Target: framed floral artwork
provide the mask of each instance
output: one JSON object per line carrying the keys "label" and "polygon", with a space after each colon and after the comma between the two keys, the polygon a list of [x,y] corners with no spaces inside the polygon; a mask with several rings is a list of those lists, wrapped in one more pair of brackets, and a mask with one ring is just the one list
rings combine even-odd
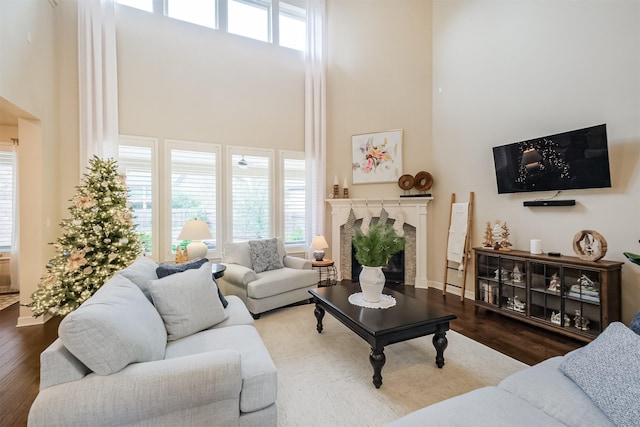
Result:
{"label": "framed floral artwork", "polygon": [[384,183],[387,182],[397,182],[402,173],[402,151],[403,129],[356,135],[352,135],[352,184]]}

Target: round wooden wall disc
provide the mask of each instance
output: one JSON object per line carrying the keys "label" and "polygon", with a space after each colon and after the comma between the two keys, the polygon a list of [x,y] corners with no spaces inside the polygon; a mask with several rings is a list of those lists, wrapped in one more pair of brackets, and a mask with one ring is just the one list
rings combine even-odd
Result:
{"label": "round wooden wall disc", "polygon": [[413,176],[406,174],[400,177],[398,181],[398,184],[400,188],[406,191],[409,190],[414,187],[414,180]]}
{"label": "round wooden wall disc", "polygon": [[607,243],[604,237],[598,232],[591,230],[582,230],[575,234],[573,241],[573,248],[578,257],[584,260],[591,261],[596,261],[604,257],[607,251]]}
{"label": "round wooden wall disc", "polygon": [[414,186],[417,190],[421,191],[425,191],[431,188],[433,181],[431,174],[425,171],[421,171],[416,174],[414,178]]}

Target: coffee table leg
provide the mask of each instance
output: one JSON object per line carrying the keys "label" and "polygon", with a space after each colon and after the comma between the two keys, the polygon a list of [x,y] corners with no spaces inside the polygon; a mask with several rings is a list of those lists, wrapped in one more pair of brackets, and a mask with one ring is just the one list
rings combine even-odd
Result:
{"label": "coffee table leg", "polygon": [[372,348],[370,355],[370,362],[374,370],[373,383],[376,388],[380,388],[382,384],[382,377],[381,372],[386,360],[384,353],[384,348]]}
{"label": "coffee table leg", "polygon": [[317,329],[318,333],[322,333],[323,327],[322,321],[325,314],[325,310],[318,304],[317,303],[314,312],[315,316],[317,320]]}
{"label": "coffee table leg", "polygon": [[445,335],[445,331],[438,330],[435,333],[432,341],[437,353],[436,356],[436,364],[438,368],[442,368],[445,363],[443,354],[448,345],[448,341]]}

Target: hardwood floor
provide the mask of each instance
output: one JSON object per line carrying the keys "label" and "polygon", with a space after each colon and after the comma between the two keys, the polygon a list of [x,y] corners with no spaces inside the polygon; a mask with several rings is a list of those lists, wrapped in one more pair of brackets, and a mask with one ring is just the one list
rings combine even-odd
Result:
{"label": "hardwood floor", "polygon": [[[585,344],[497,314],[481,310],[476,315],[472,299],[461,302],[458,296],[449,294],[445,298],[438,289],[416,289],[409,286],[404,288],[404,292],[417,298],[441,301],[442,307],[459,317],[451,323],[451,329],[525,363],[531,365],[551,357],[564,354]],[[0,426],[25,426],[29,409],[38,392],[39,384],[39,354],[57,338],[57,329],[61,319],[55,317],[43,325],[15,328],[19,312],[18,303],[0,312]]]}

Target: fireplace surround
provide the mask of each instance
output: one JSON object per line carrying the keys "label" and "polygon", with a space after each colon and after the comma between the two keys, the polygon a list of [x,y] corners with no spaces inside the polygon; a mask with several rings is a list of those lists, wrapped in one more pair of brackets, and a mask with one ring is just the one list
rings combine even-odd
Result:
{"label": "fireplace surround", "polygon": [[388,223],[392,225],[401,211],[404,215],[405,249],[405,283],[414,285],[420,288],[427,288],[427,207],[433,197],[409,197],[407,198],[364,199],[330,199],[326,201],[331,207],[331,249],[339,280],[351,278],[351,262],[352,252],[351,237],[344,227],[348,219],[350,210],[353,209],[356,220],[354,227],[359,227],[368,212],[373,216],[373,223],[377,221],[383,208],[389,215]]}

